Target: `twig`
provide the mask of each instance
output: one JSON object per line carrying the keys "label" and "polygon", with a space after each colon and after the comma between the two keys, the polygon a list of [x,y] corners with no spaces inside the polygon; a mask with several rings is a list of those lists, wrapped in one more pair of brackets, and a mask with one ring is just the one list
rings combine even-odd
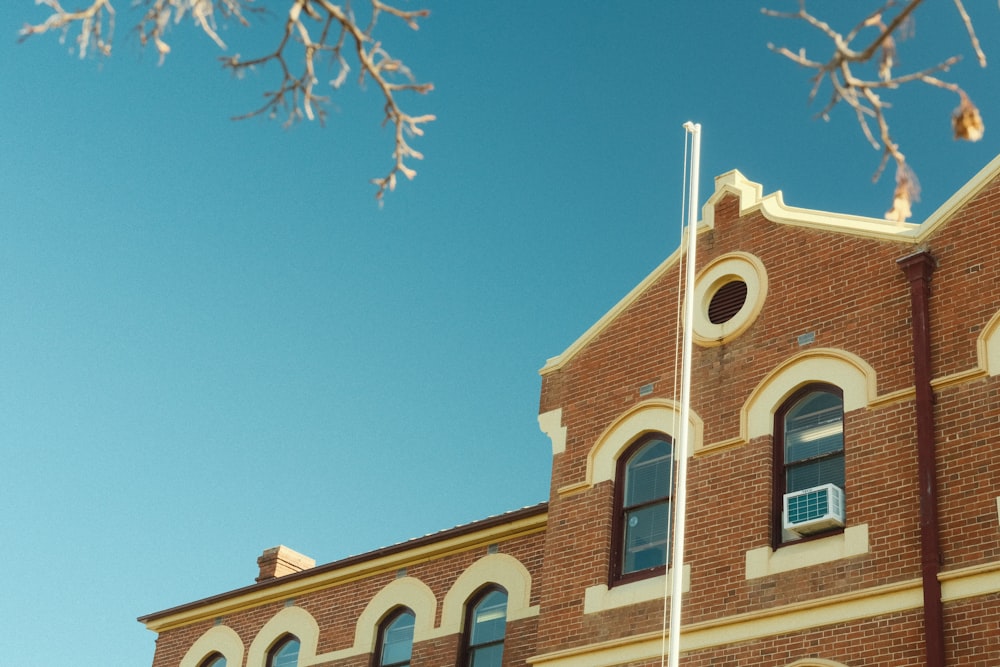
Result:
{"label": "twig", "polygon": [[[824,81],[829,81],[831,88],[830,100],[818,114],[825,119],[842,102],[853,110],[862,133],[872,147],[882,152],[878,166],[873,175],[873,181],[879,181],[890,159],[896,164],[896,183],[893,206],[886,216],[901,222],[910,217],[910,205],[919,198],[919,184],[891,132],[886,112],[890,105],[876,92],[894,90],[903,85],[918,82],[953,92],[959,96],[960,104],[953,114],[952,121],[955,137],[975,141],[982,136],[983,126],[979,111],[958,84],[940,79],[936,75],[947,71],[960,60],[960,56],[952,56],[928,68],[894,76],[897,37],[904,38],[904,27],[912,22],[914,12],[925,0],[907,0],[886,23],[883,19],[889,11],[899,7],[901,3],[891,0],[870,14],[844,36],[807,10],[805,0],[800,0],[798,12],[777,12],[765,8],[761,11],[768,16],[802,21],[819,31],[834,47],[833,53],[825,63],[808,57],[804,47],[797,51],[768,44],[769,49],[798,65],[815,71],[808,99],[814,100]],[[954,0],[981,65],[985,65],[985,60],[970,19],[960,0]],[[872,79],[856,76],[854,66],[877,62],[878,79]],[[876,29],[874,37],[862,50],[852,48],[852,43]]]}
{"label": "twig", "polygon": [[[287,17],[277,46],[271,53],[245,60],[238,55],[221,57],[222,65],[238,75],[273,62],[278,63],[281,79],[276,89],[264,92],[265,102],[258,108],[234,118],[243,119],[265,114],[273,117],[284,109],[287,124],[305,119],[325,121],[328,96],[318,94],[317,56],[328,55],[335,74],[329,82],[332,88],[340,88],[351,69],[344,48],[350,48],[359,63],[359,84],[368,78],[375,82],[384,99],[384,124],[394,125],[393,164],[386,175],[372,180],[377,187],[376,198],[381,203],[386,192],[394,189],[399,173],[411,180],[417,173],[406,163],[410,159],[422,159],[423,155],[408,144],[408,137],[423,135],[423,125],[436,119],[430,114],[412,115],[404,111],[397,98],[403,91],[424,94],[433,90],[433,84],[417,82],[405,64],[392,56],[373,36],[379,17],[384,14],[402,21],[412,29],[419,30],[419,20],[430,15],[426,9],[406,10],[382,0],[369,0],[372,9],[369,24],[361,28],[347,5],[325,0],[284,0],[288,5]],[[171,49],[165,38],[171,22],[175,24],[188,17],[221,49],[227,48],[218,33],[217,18],[244,26],[249,24],[248,15],[265,11],[253,0],[136,0],[145,8],[136,28],[141,44],[154,44],[162,62]],[[79,26],[78,42],[81,58],[93,51],[104,56],[110,55],[114,15],[113,0],[94,0],[88,8],[73,12],[65,10],[57,0],[35,0],[50,9],[49,17],[43,23],[23,26],[21,39],[53,30],[61,30],[64,36],[75,25]],[[302,60],[301,73],[293,73],[289,59]]]}

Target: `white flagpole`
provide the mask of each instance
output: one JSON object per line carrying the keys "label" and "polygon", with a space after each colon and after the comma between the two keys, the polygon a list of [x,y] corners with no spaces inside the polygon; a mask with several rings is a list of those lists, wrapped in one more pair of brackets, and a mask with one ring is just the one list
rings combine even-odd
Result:
{"label": "white flagpole", "polygon": [[696,247],[701,125],[689,121],[683,125],[692,142],[688,207],[686,273],[685,286],[680,421],[678,443],[678,463],[676,485],[674,497],[674,521],[673,552],[671,560],[671,590],[670,623],[668,639],[668,667],[679,667],[681,606],[683,589],[684,549],[687,469],[689,450],[690,401],[694,311],[694,290]]}

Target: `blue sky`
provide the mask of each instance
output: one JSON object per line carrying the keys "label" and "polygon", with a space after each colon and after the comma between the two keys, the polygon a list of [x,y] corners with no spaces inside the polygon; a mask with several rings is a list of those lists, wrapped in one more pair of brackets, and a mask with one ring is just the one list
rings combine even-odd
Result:
{"label": "blue sky", "polygon": [[[9,570],[0,585],[0,647],[6,663],[28,665],[150,665],[156,639],[135,617],[250,583],[261,550],[283,543],[323,563],[548,499],[550,444],[537,428],[538,368],[572,342],[675,248],[681,211],[682,122],[703,124],[702,196],[712,193],[711,178],[735,167],[792,205],[879,217],[888,208],[893,178],[870,184],[878,159],[845,109],[822,123],[807,104],[808,73],[766,50],[767,42],[828,50],[796,24],[763,17],[756,2],[510,3],[426,2],[433,14],[417,33],[385,23],[384,43],[437,89],[427,97],[406,100],[406,109],[439,116],[413,144],[426,155],[414,183],[403,183],[380,210],[368,180],[388,168],[390,146],[375,90],[338,92],[326,127],[228,119],[255,107],[270,70],[235,80],[217,66],[217,47],[186,24],[172,30],[173,52],[162,67],[129,34],[128,12],[121,12],[113,58],[79,60],[52,35],[17,44],[17,29],[43,12],[26,0],[0,3],[0,388],[0,540]],[[921,221],[999,152],[992,111],[999,110],[1000,14],[992,4],[971,7],[992,67],[978,70],[950,2],[918,10],[915,59],[966,53],[953,72],[986,114],[987,136],[976,146],[952,142],[948,120],[956,98],[936,89],[901,90],[891,114],[894,128],[924,188],[913,221]],[[269,50],[279,23],[274,19],[222,36],[244,56]],[[817,3],[817,11],[842,28],[855,22],[840,3]]]}

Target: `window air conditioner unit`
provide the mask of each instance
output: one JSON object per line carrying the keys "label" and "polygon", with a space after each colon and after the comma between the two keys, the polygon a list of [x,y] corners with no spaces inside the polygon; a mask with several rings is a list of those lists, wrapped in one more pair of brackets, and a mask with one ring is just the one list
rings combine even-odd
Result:
{"label": "window air conditioner unit", "polygon": [[844,526],[845,503],[843,490],[833,483],[818,486],[785,494],[783,498],[783,510],[782,521],[784,529],[805,536],[833,528]]}

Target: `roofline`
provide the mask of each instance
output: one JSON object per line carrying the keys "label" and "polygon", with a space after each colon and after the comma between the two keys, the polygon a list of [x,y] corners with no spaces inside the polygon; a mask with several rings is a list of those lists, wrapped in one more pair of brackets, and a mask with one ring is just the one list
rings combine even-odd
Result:
{"label": "roofline", "polygon": [[[739,198],[739,216],[758,211],[767,219],[775,223],[867,238],[878,241],[899,242],[917,246],[928,238],[1000,173],[1000,154],[956,192],[921,224],[899,223],[882,219],[786,206],[780,190],[764,196],[761,184],[749,180],[736,169],[715,177],[715,190],[702,208],[702,219],[696,227],[699,235],[715,227],[715,204],[725,196],[734,195]],[[538,373],[543,377],[562,368],[606,328],[679,260],[684,243],[685,231],[677,249],[559,355],[549,358]]]}
{"label": "roofline", "polygon": [[975,196],[991,181],[1000,173],[1000,154],[998,154],[962,187],[958,190],[925,220],[921,227],[918,240],[922,241],[935,232],[962,207]]}
{"label": "roofline", "polygon": [[214,618],[251,606],[255,606],[275,600],[282,600],[382,571],[393,570],[453,552],[467,550],[482,544],[536,533],[546,529],[548,502],[543,502],[385,547],[291,574],[271,579],[138,617],[138,621],[152,631],[159,632],[209,618]]}

